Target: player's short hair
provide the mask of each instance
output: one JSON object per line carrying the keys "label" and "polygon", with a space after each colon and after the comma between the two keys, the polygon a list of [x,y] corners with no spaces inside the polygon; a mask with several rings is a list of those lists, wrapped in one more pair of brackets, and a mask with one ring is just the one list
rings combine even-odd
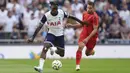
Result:
{"label": "player's short hair", "polygon": [[90,1],[89,2],[88,0],[87,5],[90,5],[94,7],[94,2]]}
{"label": "player's short hair", "polygon": [[57,5],[59,4],[55,1],[50,1],[50,4],[53,5]]}

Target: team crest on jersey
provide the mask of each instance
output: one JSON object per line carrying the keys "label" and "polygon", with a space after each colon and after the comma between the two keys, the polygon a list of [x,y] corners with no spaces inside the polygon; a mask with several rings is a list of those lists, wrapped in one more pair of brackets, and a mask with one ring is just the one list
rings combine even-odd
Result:
{"label": "team crest on jersey", "polygon": [[59,21],[55,22],[48,22],[46,23],[50,26],[56,26],[61,25],[61,22]]}

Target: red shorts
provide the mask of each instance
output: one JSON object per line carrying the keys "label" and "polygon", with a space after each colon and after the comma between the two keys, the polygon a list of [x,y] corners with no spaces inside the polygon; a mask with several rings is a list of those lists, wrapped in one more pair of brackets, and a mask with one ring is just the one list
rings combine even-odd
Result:
{"label": "red shorts", "polygon": [[[93,37],[87,42],[86,46],[88,50],[93,50],[94,46],[95,47],[97,39],[97,37]],[[83,42],[83,40],[88,36],[80,35],[80,37],[78,43]]]}

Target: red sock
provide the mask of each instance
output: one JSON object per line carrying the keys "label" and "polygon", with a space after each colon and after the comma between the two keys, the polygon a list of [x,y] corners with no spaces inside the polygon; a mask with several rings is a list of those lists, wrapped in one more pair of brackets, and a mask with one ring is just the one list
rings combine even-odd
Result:
{"label": "red sock", "polygon": [[76,55],[76,65],[79,65],[80,63],[80,62],[82,55],[82,51],[77,50]]}

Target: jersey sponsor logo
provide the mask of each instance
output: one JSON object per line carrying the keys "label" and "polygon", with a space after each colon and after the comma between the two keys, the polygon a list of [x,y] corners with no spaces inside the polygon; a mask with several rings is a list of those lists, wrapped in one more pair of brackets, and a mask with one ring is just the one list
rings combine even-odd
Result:
{"label": "jersey sponsor logo", "polygon": [[50,26],[56,26],[61,25],[61,22],[59,21],[55,22],[48,22],[46,23]]}

